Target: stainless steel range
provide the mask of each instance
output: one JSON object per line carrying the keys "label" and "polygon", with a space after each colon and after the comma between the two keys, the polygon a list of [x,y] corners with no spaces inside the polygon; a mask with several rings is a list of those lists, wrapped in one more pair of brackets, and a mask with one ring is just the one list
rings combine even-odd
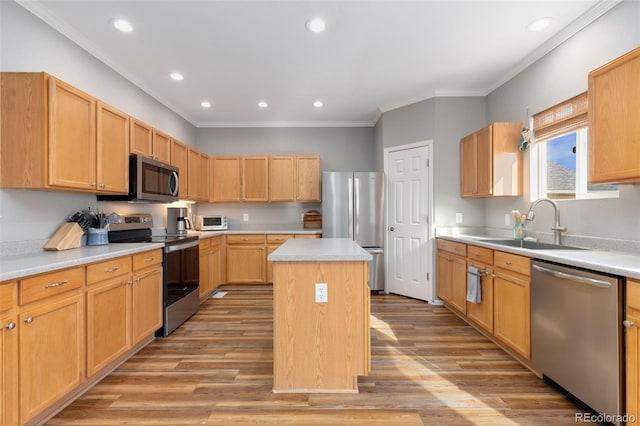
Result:
{"label": "stainless steel range", "polygon": [[145,242],[164,243],[163,256],[163,326],[156,332],[156,336],[163,337],[167,336],[199,310],[199,242],[197,236],[152,236],[153,220],[151,214],[132,214],[128,215],[121,215],[120,223],[110,224],[109,243],[130,243]]}

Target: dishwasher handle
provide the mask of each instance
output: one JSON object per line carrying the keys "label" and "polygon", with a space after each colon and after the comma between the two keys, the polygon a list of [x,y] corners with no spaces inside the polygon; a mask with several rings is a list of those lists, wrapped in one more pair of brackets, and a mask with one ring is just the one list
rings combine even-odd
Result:
{"label": "dishwasher handle", "polygon": [[537,265],[532,265],[532,268],[540,272],[551,275],[555,277],[593,286],[603,288],[609,288],[612,284],[606,281],[586,277],[567,273],[554,270],[550,269]]}

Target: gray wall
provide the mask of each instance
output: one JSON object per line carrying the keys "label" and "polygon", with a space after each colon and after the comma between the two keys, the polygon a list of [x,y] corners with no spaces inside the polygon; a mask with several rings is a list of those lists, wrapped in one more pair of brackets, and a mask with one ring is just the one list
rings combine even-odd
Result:
{"label": "gray wall", "polygon": [[434,144],[433,159],[435,226],[455,226],[455,212],[463,212],[463,226],[482,226],[484,222],[484,200],[464,200],[460,198],[460,187],[459,142],[462,137],[484,126],[486,121],[485,100],[481,97],[452,97],[450,98],[432,98],[384,113],[377,123],[375,131],[376,157],[378,169],[383,170],[384,149],[391,147],[432,139]]}
{"label": "gray wall", "polygon": [[[587,90],[587,78],[588,72],[640,45],[640,1],[624,1],[606,14],[487,96],[487,121],[525,121],[528,113],[533,114]],[[568,229],[569,234],[632,240],[640,240],[640,216],[637,211],[640,204],[640,186],[622,185],[619,199],[587,200],[559,200],[563,223]],[[525,152],[524,197],[490,200],[486,202],[485,222],[490,227],[505,228],[503,215],[514,209],[527,210],[530,203],[530,185],[528,169],[529,153]],[[534,231],[550,232],[553,218],[550,206],[540,205],[535,221],[527,226]]]}

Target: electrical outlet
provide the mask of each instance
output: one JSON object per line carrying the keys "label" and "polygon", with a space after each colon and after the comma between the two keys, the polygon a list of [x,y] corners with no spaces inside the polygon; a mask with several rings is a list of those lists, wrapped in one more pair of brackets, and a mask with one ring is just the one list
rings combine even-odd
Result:
{"label": "electrical outlet", "polygon": [[510,225],[511,217],[511,215],[507,213],[507,214],[504,215],[504,224],[506,225]]}
{"label": "electrical outlet", "polygon": [[315,302],[318,303],[327,303],[328,301],[328,294],[327,283],[315,283]]}
{"label": "electrical outlet", "polygon": [[456,225],[457,224],[461,224],[463,221],[463,214],[459,212],[460,213],[456,213],[455,218]]}
{"label": "electrical outlet", "polygon": [[249,222],[249,215],[248,213],[244,213],[243,216],[243,221],[247,222],[248,220]]}

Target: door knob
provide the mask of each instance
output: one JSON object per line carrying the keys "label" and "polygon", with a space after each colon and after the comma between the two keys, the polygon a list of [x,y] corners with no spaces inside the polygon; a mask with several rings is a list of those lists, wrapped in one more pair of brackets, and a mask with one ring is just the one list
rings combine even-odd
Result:
{"label": "door knob", "polygon": [[389,231],[393,232],[395,230],[394,227],[390,227],[389,230]]}

